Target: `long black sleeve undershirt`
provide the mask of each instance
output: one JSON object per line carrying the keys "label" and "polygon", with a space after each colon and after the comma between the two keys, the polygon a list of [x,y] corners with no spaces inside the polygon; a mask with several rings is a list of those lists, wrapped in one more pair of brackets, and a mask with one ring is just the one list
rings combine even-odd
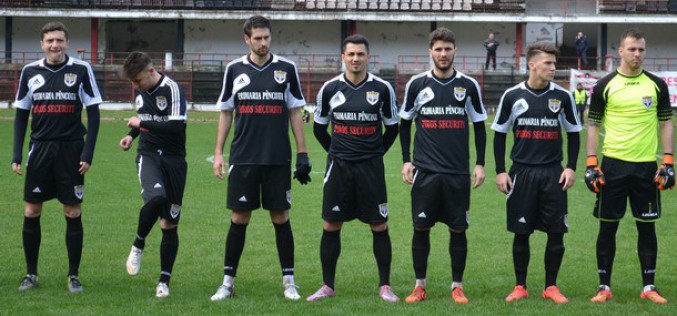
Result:
{"label": "long black sleeve undershirt", "polygon": [[327,131],[328,123],[327,125],[314,122],[313,133],[315,137],[321,145],[325,150],[327,152],[329,152],[330,147],[331,143],[331,137]]}
{"label": "long black sleeve undershirt", "polygon": [[400,123],[400,139],[402,154],[403,163],[411,162],[410,148],[411,144],[411,131],[412,121],[408,120],[402,119]]}
{"label": "long black sleeve undershirt", "polygon": [[135,139],[139,136],[140,132],[140,129],[138,128],[133,128],[129,131],[128,135]]}
{"label": "long black sleeve undershirt", "polygon": [[579,132],[567,132],[567,157],[568,161],[566,167],[576,171],[576,165],[578,157],[580,146],[580,141]]}
{"label": "long black sleeve undershirt", "polygon": [[80,157],[81,161],[86,162],[91,165],[93,160],[93,155],[97,139],[100,123],[100,117],[99,104],[87,106],[87,117],[88,121],[87,126],[87,134],[86,139],[83,150]]}
{"label": "long black sleeve undershirt", "polygon": [[498,174],[506,172],[505,166],[505,162],[506,142],[507,133],[495,132],[494,141],[494,152],[496,167],[496,174]]}
{"label": "long black sleeve undershirt", "polygon": [[397,137],[398,133],[398,124],[393,124],[395,125],[386,125],[385,128],[385,132],[382,137],[383,137],[383,143],[385,150],[386,153],[394,143]]}
{"label": "long black sleeve undershirt", "polygon": [[473,123],[474,130],[475,136],[475,148],[477,156],[476,159],[476,165],[485,166],[486,140],[486,129],[483,121]]}
{"label": "long black sleeve undershirt", "polygon": [[29,110],[20,109],[16,109],[15,117],[14,132],[14,142],[12,162],[13,163],[21,164],[22,158],[22,151],[30,114]]}

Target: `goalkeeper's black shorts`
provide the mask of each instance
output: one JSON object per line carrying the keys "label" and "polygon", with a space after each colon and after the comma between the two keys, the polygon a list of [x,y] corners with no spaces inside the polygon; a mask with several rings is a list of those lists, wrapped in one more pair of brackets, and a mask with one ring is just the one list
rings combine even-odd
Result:
{"label": "goalkeeper's black shorts", "polygon": [[634,218],[642,221],[653,221],[661,217],[661,208],[660,192],[653,181],[657,168],[656,162],[629,162],[607,157],[603,157],[601,169],[605,176],[606,184],[601,187],[594,206],[593,215],[601,220],[616,221],[622,219],[626,211],[628,198]]}
{"label": "goalkeeper's black shorts", "polygon": [[508,231],[519,234],[531,234],[535,229],[548,233],[566,233],[568,229],[568,217],[567,192],[562,190],[562,185],[558,182],[564,168],[558,163],[543,165],[526,165],[514,163],[511,168],[509,174],[513,183],[513,187],[506,197],[507,217],[507,227]]}

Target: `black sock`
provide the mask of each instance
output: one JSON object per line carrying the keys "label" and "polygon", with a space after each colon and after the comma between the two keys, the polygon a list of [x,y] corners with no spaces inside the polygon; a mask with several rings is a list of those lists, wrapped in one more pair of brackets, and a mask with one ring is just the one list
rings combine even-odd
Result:
{"label": "black sock", "polygon": [[389,281],[391,268],[392,256],[392,248],[391,241],[389,236],[388,229],[383,230],[385,231],[379,232],[372,231],[373,239],[373,252],[376,259],[377,264],[379,273],[379,286],[389,285]]}
{"label": "black sock", "polygon": [[175,227],[171,229],[162,229],[162,238],[160,250],[161,272],[159,282],[169,284],[170,279],[173,267],[178,251],[179,246],[178,227]]}
{"label": "black sock", "polygon": [[610,222],[600,221],[600,226],[596,246],[597,262],[600,285],[604,285],[611,286],[611,278],[613,265],[616,249],[616,233],[619,226],[619,222]]}
{"label": "black sock", "polygon": [[428,258],[430,250],[430,230],[418,230],[414,229],[414,232],[412,240],[412,251],[413,265],[416,279],[426,279]]}
{"label": "black sock", "polygon": [[245,244],[247,224],[237,224],[232,222],[227,235],[225,248],[224,269],[224,275],[228,275],[234,277],[236,276],[238,266]]}
{"label": "black sock", "polygon": [[82,251],[83,245],[83,229],[82,225],[81,216],[76,217],[78,218],[72,218],[66,217],[66,221],[67,225],[66,230],[66,243],[68,255],[69,263],[69,270],[68,275],[73,275],[77,276],[79,273],[79,268],[81,260]]}
{"label": "black sock", "polygon": [[557,276],[562,262],[565,249],[563,241],[563,233],[549,233],[547,241],[544,259],[545,263],[545,287],[556,285]]}
{"label": "black sock", "polygon": [[324,230],[321,241],[320,251],[323,279],[323,283],[333,289],[334,289],[334,282],[337,263],[341,250],[341,245],[340,230],[331,232]]}
{"label": "black sock", "polygon": [[137,229],[137,235],[134,241],[134,246],[140,249],[144,249],[145,245],[145,238],[147,237],[158,218],[163,208],[166,204],[166,198],[162,197],[156,197],[152,199],[142,207],[139,213],[139,217]]}
{"label": "black sock", "polygon": [[529,240],[530,234],[515,234],[513,244],[513,260],[516,279],[516,285],[521,285],[526,287],[526,283],[528,267],[530,259],[530,251]]}
{"label": "black sock", "polygon": [[654,285],[655,272],[657,260],[657,240],[655,226],[655,222],[641,222],[637,221],[636,223],[638,234],[638,239],[637,246],[640,264],[642,271],[643,286]]}
{"label": "black sock", "polygon": [[25,257],[27,268],[27,274],[37,275],[38,271],[37,269],[39,252],[41,241],[41,235],[40,216],[31,218],[25,216],[22,235],[23,237],[23,244]]}
{"label": "black sock", "polygon": [[451,260],[452,276],[452,282],[462,282],[464,272],[466,264],[467,254],[467,239],[466,235],[465,230],[459,233],[454,232],[450,230],[449,252]]}
{"label": "black sock", "polygon": [[279,259],[282,270],[282,275],[294,275],[294,241],[293,234],[289,219],[285,223],[281,224],[274,224],[278,254]]}

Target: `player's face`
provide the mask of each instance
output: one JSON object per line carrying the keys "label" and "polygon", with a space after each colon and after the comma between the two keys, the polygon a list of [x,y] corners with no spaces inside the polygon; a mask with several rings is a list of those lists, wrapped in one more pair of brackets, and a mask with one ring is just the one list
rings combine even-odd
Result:
{"label": "player's face", "polygon": [[271,39],[270,29],[266,28],[253,28],[251,32],[251,36],[247,36],[245,33],[245,41],[248,46],[250,46],[251,52],[255,54],[260,57],[266,57],[269,53],[270,49]]}
{"label": "player's face", "polygon": [[44,34],[41,43],[41,48],[43,51],[49,64],[59,64],[65,62],[65,55],[68,48],[69,43],[63,31],[53,31]]}
{"label": "player's face", "polygon": [[555,55],[545,53],[540,53],[533,57],[529,64],[531,70],[530,77],[533,76],[542,81],[551,81],[554,79],[556,67],[556,59]]}
{"label": "player's face", "polygon": [[367,70],[367,65],[370,57],[364,44],[347,43],[344,50],[342,54],[342,59],[347,71],[356,74],[365,73]]}
{"label": "player's face", "polygon": [[447,42],[439,40],[437,40],[429,50],[429,53],[433,61],[435,68],[443,72],[445,72],[450,69],[453,65],[454,60],[457,50],[451,42]]}
{"label": "player's face", "polygon": [[154,87],[157,83],[153,81],[153,76],[154,68],[148,68],[138,74],[134,78],[130,78],[130,80],[134,86],[138,89],[142,91],[148,91]]}
{"label": "player's face", "polygon": [[637,39],[633,37],[626,37],[621,44],[618,50],[619,54],[621,58],[621,64],[626,66],[631,70],[635,70],[639,69],[642,65],[643,61],[645,57],[645,45],[646,47],[645,39]]}

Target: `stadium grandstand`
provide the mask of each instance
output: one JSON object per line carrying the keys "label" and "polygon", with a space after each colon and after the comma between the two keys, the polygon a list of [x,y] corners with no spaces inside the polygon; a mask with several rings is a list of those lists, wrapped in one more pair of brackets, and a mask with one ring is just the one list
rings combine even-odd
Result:
{"label": "stadium grandstand", "polygon": [[[119,66],[129,52],[139,50],[149,52],[157,65],[183,85],[189,101],[196,104],[213,104],[218,97],[224,68],[228,62],[245,54],[241,24],[249,16],[261,13],[273,21],[273,51],[297,62],[307,100],[312,104],[322,83],[341,71],[340,42],[348,34],[361,33],[370,38],[372,58],[370,70],[393,83],[400,98],[405,84],[413,74],[429,69],[427,33],[441,25],[456,32],[458,52],[455,68],[478,78],[489,108],[494,107],[504,89],[523,79],[525,71],[524,51],[531,41],[551,41],[559,47],[558,78],[568,87],[570,69],[605,70],[617,61],[617,36],[626,28],[637,27],[645,32],[649,43],[645,65],[649,71],[677,71],[673,34],[677,31],[677,0],[648,0],[644,1],[594,0],[228,0],[220,1],[198,0],[0,0],[0,33],[5,34],[0,39],[0,100],[11,106],[21,68],[24,64],[42,57],[37,41],[40,27],[49,20],[61,20],[71,31],[69,54],[91,62],[106,102],[130,102],[133,98],[132,85],[118,76]],[[494,32],[500,43],[497,53],[497,70],[485,71],[485,50],[482,44],[490,32]],[[576,54],[574,41],[579,31],[588,36],[588,65],[582,64]]]}

